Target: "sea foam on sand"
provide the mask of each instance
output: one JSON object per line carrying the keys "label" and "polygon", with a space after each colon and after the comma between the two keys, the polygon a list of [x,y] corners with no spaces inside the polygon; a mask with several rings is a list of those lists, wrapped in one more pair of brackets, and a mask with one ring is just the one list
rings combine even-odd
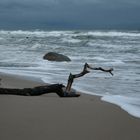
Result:
{"label": "sea foam on sand", "polygon": [[140,107],[139,109],[140,103],[140,99],[132,97],[130,98],[131,97],[127,97],[119,95],[106,95],[101,98],[104,102],[105,101],[115,104],[119,106],[133,116],[140,118]]}

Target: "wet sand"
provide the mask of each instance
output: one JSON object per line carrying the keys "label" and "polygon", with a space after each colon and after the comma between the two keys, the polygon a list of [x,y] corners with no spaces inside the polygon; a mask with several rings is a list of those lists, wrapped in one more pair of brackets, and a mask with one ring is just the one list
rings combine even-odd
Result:
{"label": "wet sand", "polygon": [[[119,107],[109,103],[101,101],[100,97],[83,94],[77,98],[60,98],[54,93],[38,96],[26,96],[4,95],[0,95],[0,140],[40,140],[47,140],[45,139],[54,140],[140,140],[140,119],[131,116],[126,112]],[[41,80],[17,76],[13,76],[0,73],[1,83],[1,87],[15,88],[19,88],[32,87],[44,84]]]}

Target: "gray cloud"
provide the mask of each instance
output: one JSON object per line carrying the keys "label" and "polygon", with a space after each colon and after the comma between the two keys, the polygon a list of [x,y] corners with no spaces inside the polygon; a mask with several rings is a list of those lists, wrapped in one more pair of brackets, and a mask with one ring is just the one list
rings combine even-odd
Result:
{"label": "gray cloud", "polygon": [[21,0],[23,1],[15,0],[1,0],[0,3],[0,17],[1,21],[0,24],[0,28],[13,28],[17,27],[22,28],[49,28],[47,27],[56,28],[140,28],[140,21],[139,17],[140,9],[140,1],[138,0],[82,0]]}

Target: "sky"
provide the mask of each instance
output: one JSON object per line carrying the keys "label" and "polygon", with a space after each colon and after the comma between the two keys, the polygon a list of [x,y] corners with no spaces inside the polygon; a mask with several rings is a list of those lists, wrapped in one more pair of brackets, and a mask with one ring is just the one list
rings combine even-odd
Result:
{"label": "sky", "polygon": [[0,0],[0,29],[140,29],[140,0]]}

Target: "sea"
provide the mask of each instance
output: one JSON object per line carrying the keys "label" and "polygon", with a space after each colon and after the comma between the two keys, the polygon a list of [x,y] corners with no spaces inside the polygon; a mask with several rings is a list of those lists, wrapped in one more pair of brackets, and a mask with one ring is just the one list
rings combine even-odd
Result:
{"label": "sea", "polygon": [[[68,77],[70,73],[76,74],[81,72],[85,63],[87,63],[93,67],[101,67],[106,69],[113,68],[114,77],[108,73],[100,71],[90,70],[91,72],[82,77],[74,80],[73,88],[84,93],[94,95],[100,95],[102,100],[115,104],[119,106],[133,116],[140,118],[140,31],[102,30],[81,30],[59,31],[55,31],[33,30],[29,31],[18,30],[16,31],[0,30],[0,72],[19,75],[42,79],[45,83],[61,83],[65,85],[67,84]],[[43,59],[43,56],[49,52],[55,52],[60,53],[67,56],[71,59],[71,62],[53,62]]]}

